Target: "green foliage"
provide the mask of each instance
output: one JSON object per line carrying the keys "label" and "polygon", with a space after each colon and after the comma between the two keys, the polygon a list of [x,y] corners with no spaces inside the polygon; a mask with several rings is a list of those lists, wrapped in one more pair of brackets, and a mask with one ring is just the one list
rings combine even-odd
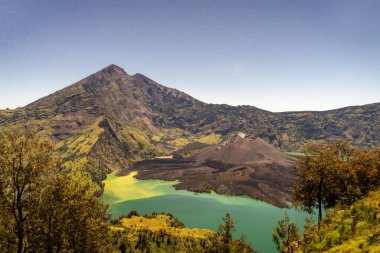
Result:
{"label": "green foliage", "polygon": [[176,138],[178,139],[171,140],[167,142],[170,145],[178,147],[182,147],[187,145],[188,143],[189,145],[189,140],[184,138]]}
{"label": "green foliage", "polygon": [[90,153],[94,147],[105,130],[99,124],[104,119],[99,118],[95,123],[88,128],[84,129],[65,140],[56,144],[55,148],[60,154],[62,158],[62,166],[71,171],[81,170],[82,172],[87,171],[91,176],[94,182],[96,182],[101,189],[101,182],[106,176],[107,171],[105,167],[94,163],[90,158]]}
{"label": "green foliage", "polygon": [[349,206],[338,206],[328,211],[321,225],[319,232],[316,227],[310,220],[305,222],[305,231],[302,237],[301,244],[301,252],[305,253],[320,252],[380,252],[380,191],[370,192],[368,197],[362,199]]}
{"label": "green foliage", "polygon": [[309,252],[309,251],[311,247],[311,243],[315,240],[316,232],[316,228],[314,225],[313,215],[309,215],[305,220],[304,225],[304,231],[301,238],[300,243],[300,250],[302,250],[302,252]]}
{"label": "green foliage", "polygon": [[229,213],[227,213],[222,219],[224,223],[219,226],[218,229],[218,234],[222,236],[224,242],[227,244],[232,240],[232,235],[235,230],[235,223],[236,223],[231,217]]}
{"label": "green foliage", "polygon": [[147,135],[143,132],[135,128],[134,128],[127,126],[123,127],[121,133],[121,137],[122,141],[126,143],[131,152],[139,152],[139,156],[142,158],[150,158],[155,156],[159,151],[156,147],[151,144]]}
{"label": "green foliage", "polygon": [[49,141],[38,136],[33,132],[28,132],[21,128],[11,128],[0,133],[0,181],[1,205],[0,210],[4,211],[4,216],[11,225],[17,239],[17,252],[22,252],[25,250],[26,236],[26,230],[30,224],[31,216],[34,212],[36,208],[36,200],[43,186],[42,182],[44,178],[47,178],[57,164],[57,160],[52,156],[53,148]]}
{"label": "green foliage", "polygon": [[2,252],[97,252],[105,250],[108,246],[107,207],[100,202],[97,196],[97,189],[88,173],[79,169],[73,170],[66,170],[60,166],[59,160],[53,153],[54,149],[50,141],[24,129],[17,128],[4,131],[0,134],[0,236],[0,248]]}
{"label": "green foliage", "polygon": [[[158,143],[164,143],[171,146],[176,147],[181,149],[179,150],[189,149],[189,146],[192,150],[193,148],[197,149],[211,145],[220,143],[222,139],[222,135],[214,133],[210,131],[198,134],[194,134],[184,130],[176,128],[170,129],[162,129],[161,133],[153,135],[151,138],[152,141]],[[179,153],[176,150],[175,153]],[[182,150],[181,153],[185,153]]]}
{"label": "green foliage", "polygon": [[114,243],[120,252],[198,252],[217,253],[221,252],[236,253],[250,253],[255,252],[245,243],[243,239],[231,240],[227,243],[224,241],[223,236],[206,229],[185,228],[182,222],[181,222],[169,214],[151,214],[153,215],[122,217],[111,227],[113,232]]}
{"label": "green foliage", "polygon": [[221,142],[222,138],[223,137],[219,134],[211,133],[211,134],[201,137],[195,138],[194,141],[210,145],[217,144]]}
{"label": "green foliage", "polygon": [[380,148],[373,148],[371,149],[353,149],[350,156],[345,157],[343,162],[340,162],[339,167],[340,172],[339,179],[340,193],[339,202],[342,204],[350,205],[355,201],[365,195],[370,191],[374,190],[380,186]]}
{"label": "green foliage", "polygon": [[58,252],[61,250],[71,250],[74,252],[82,252],[99,251],[107,248],[110,238],[108,237],[107,210],[107,206],[100,203],[95,193],[92,181],[83,177],[77,175],[59,173],[47,181],[45,186],[41,192],[38,201],[38,209],[34,212],[31,226],[27,232],[28,236],[28,248],[36,252],[41,252],[45,250],[48,252]]}
{"label": "green foliage", "polygon": [[358,199],[364,196],[370,191],[375,189],[380,186],[380,149],[376,148],[370,149],[363,149],[353,148],[346,143],[338,140],[333,143],[321,142],[308,144],[305,148],[305,155],[299,158],[296,167],[298,178],[295,184],[295,198],[294,203],[311,212],[314,207],[318,207],[318,222],[322,217],[322,209],[332,207],[338,203],[346,205],[349,205]]}
{"label": "green foliage", "polygon": [[322,211],[323,207],[330,207],[335,204],[335,200],[334,196],[337,191],[337,174],[336,165],[339,159],[335,146],[325,142],[320,142],[318,143],[311,143],[305,146],[305,156],[299,158],[296,167],[296,171],[298,177],[294,187],[295,189],[295,204],[302,206],[307,211],[311,212],[314,207],[318,207],[318,221],[320,222],[322,215]]}
{"label": "green foliage", "polygon": [[275,228],[272,232],[272,238],[279,252],[284,253],[296,253],[299,246],[299,236],[298,229],[297,225],[290,220],[288,215],[285,211],[284,217],[282,220],[278,221]]}
{"label": "green foliage", "polygon": [[194,143],[200,143],[208,145],[218,144],[222,140],[222,136],[218,134],[212,133],[211,134],[205,135],[196,136],[192,135],[186,135],[186,137],[180,137],[173,139],[167,141],[166,143],[173,146],[178,147],[184,147],[190,145]]}
{"label": "green foliage", "polygon": [[104,119],[100,118],[91,126],[75,134],[71,137],[67,139],[62,143],[57,144],[56,148],[64,154],[64,158],[68,161],[72,162],[73,167],[75,164],[75,158],[80,157],[87,155],[98,140],[100,135],[104,132],[103,128],[99,127],[99,123]]}
{"label": "green foliage", "polygon": [[162,137],[163,136],[157,135],[155,135],[151,137],[152,140],[156,142],[160,142],[160,141]]}

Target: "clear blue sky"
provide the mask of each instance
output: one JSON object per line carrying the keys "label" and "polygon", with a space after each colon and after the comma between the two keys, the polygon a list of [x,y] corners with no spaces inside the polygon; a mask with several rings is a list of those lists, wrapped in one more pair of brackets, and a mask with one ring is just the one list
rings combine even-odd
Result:
{"label": "clear blue sky", "polygon": [[205,1],[162,1],[158,0],[146,1],[85,0],[81,1],[29,0],[0,0],[0,108],[23,106],[83,78],[112,63],[122,66],[129,74],[141,73],[164,85],[181,90],[205,102],[224,103],[235,105],[247,104],[273,111],[300,110],[323,110],[352,105],[380,102],[380,1],[331,1],[282,1]]}

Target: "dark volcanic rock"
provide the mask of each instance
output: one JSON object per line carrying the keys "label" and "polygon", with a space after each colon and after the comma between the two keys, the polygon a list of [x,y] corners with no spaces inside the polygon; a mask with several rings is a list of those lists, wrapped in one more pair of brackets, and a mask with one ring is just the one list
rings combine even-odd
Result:
{"label": "dark volcanic rock", "polygon": [[234,136],[221,144],[208,147],[200,150],[192,157],[188,159],[155,159],[138,162],[134,164],[131,168],[119,172],[119,175],[127,174],[131,171],[138,171],[137,178],[142,179],[180,180],[180,183],[175,186],[178,189],[184,189],[197,192],[207,192],[214,191],[221,194],[246,195],[268,202],[280,207],[287,207],[287,202],[291,201],[293,194],[292,185],[295,179],[295,173],[293,168],[295,160],[267,143],[259,138],[240,134]]}

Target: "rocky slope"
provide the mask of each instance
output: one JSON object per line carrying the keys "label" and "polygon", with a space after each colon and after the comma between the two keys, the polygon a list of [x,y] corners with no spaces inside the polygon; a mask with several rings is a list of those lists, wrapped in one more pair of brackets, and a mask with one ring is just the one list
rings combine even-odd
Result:
{"label": "rocky slope", "polygon": [[112,65],[76,83],[26,106],[15,110],[0,110],[0,127],[16,125],[27,125],[52,138],[59,150],[63,151],[70,166],[86,166],[104,171],[124,168],[137,160],[171,152],[179,147],[194,143],[216,144],[232,133],[240,131],[247,132],[254,132],[262,139],[285,151],[299,151],[304,143],[310,140],[342,138],[346,139],[355,146],[372,146],[380,144],[380,104],[376,104],[319,112],[295,112],[273,113],[250,106],[236,106],[209,104],[200,101],[180,91],[163,86],[140,74],[129,75],[118,66]]}
{"label": "rocky slope", "polygon": [[253,135],[248,135],[239,133],[232,136],[220,144],[210,146],[196,151],[192,157],[185,159],[153,159],[137,162],[130,168],[120,171],[119,175],[127,174],[131,171],[138,171],[137,178],[146,179],[179,180],[179,184],[174,186],[178,189],[184,189],[197,192],[207,192],[214,191],[221,194],[240,195],[248,195],[268,202],[280,207],[286,207],[288,202],[292,201],[293,193],[292,185],[295,179],[295,173],[294,168],[295,160],[258,137]]}

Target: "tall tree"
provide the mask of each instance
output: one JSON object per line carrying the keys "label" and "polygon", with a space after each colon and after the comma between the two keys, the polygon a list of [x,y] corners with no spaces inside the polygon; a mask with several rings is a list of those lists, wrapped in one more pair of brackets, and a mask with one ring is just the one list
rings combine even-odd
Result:
{"label": "tall tree", "polygon": [[299,239],[298,228],[296,224],[291,221],[287,213],[285,211],[284,217],[282,220],[278,221],[275,228],[272,232],[272,238],[279,252],[284,253],[293,253],[297,252],[298,247],[299,243]]}
{"label": "tall tree", "polygon": [[336,204],[337,194],[339,191],[339,187],[336,179],[338,178],[338,165],[341,160],[342,155],[338,151],[335,144],[331,144],[326,142],[315,142],[307,145],[306,146],[304,151],[306,156],[300,157],[296,165],[296,171],[298,178],[295,183],[294,187],[295,191],[295,196],[294,203],[309,212],[312,212],[314,208],[318,208],[318,224],[320,224],[322,217],[322,211],[324,207],[330,207]]}
{"label": "tall tree", "polygon": [[111,252],[108,247],[109,237],[108,226],[106,222],[108,218],[106,205],[102,204],[98,196],[98,186],[94,184],[89,174],[84,170],[73,168],[69,170],[59,167],[59,160],[55,157],[52,145],[49,141],[32,132],[18,128],[4,131],[0,134],[0,229],[0,252],[11,252],[68,252]]}
{"label": "tall tree", "polygon": [[107,221],[108,217],[107,212],[107,206],[102,204],[96,196],[96,188],[88,175],[83,175],[81,172],[74,175],[71,173],[59,173],[49,180],[40,195],[38,207],[35,213],[31,229],[28,233],[29,237],[30,247],[33,251],[38,252],[44,251],[49,252],[71,251],[78,252],[100,252],[106,250],[110,241]]}
{"label": "tall tree", "polygon": [[0,177],[3,201],[1,201],[2,209],[12,216],[14,226],[17,239],[17,252],[20,253],[25,250],[25,231],[32,213],[31,211],[36,202],[35,200],[42,185],[43,178],[47,176],[53,169],[57,165],[57,161],[52,154],[53,148],[49,141],[40,137],[33,132],[27,131],[21,128],[14,128],[9,130],[5,130],[0,133]]}

